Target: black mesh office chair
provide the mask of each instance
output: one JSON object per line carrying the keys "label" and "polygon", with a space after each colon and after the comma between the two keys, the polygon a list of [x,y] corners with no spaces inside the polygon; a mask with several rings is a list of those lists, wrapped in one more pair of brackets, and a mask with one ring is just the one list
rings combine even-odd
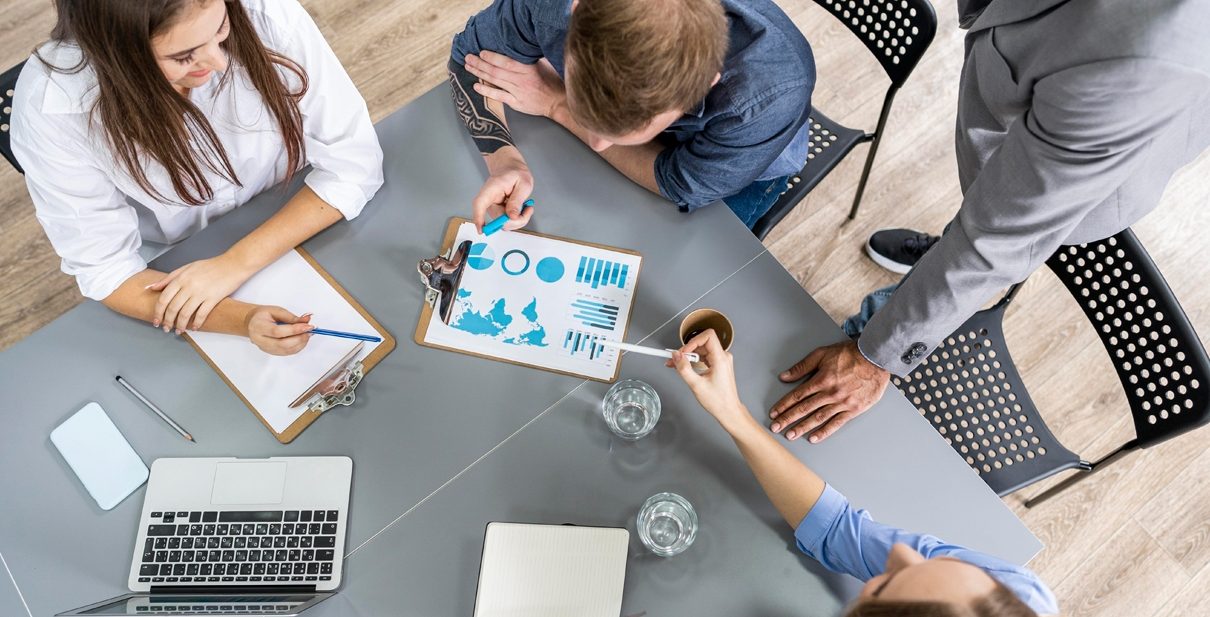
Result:
{"label": "black mesh office chair", "polygon": [[[1020,287],[1015,285],[997,305],[975,314],[906,378],[893,378],[893,382],[992,489],[1002,496],[1070,468],[1093,473],[1132,451],[1153,446],[1210,422],[1210,359],[1175,296],[1137,237],[1128,229],[1108,239],[1084,245],[1063,247],[1046,262],[1081,306],[1110,355],[1125,391],[1137,436],[1095,462],[1086,462],[1061,445],[1048,429],[1027,391],[1004,343],[1002,324],[1005,311]],[[1089,475],[1080,472],[1024,503],[1028,507],[1036,506]]]}
{"label": "black mesh office chair", "polygon": [[12,109],[12,103],[17,79],[25,63],[23,62],[0,74],[0,154],[20,173],[24,173],[12,152],[9,133]]}
{"label": "black mesh office chair", "polygon": [[768,212],[753,225],[753,233],[762,240],[856,145],[869,142],[870,146],[863,171],[848,218],[854,218],[858,210],[895,95],[915,67],[934,37],[937,25],[936,15],[928,0],[815,0],[846,26],[878,61],[891,81],[885,96],[876,129],[871,133],[846,127],[835,122],[813,107],[809,121],[811,140],[806,163],[800,172],[792,177],[786,190]]}

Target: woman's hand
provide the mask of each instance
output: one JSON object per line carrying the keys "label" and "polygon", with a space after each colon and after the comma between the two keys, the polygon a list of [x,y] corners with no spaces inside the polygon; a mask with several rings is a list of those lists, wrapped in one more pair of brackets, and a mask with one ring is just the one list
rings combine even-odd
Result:
{"label": "woman's hand", "polygon": [[178,334],[187,330],[199,330],[214,307],[241,286],[254,273],[240,267],[225,254],[219,256],[190,263],[173,271],[158,281],[147,286],[148,290],[159,292],[159,298],[153,310],[152,326],[162,327],[164,331],[175,330]]}
{"label": "woman's hand", "polygon": [[[714,329],[709,329],[696,336],[674,354],[674,359],[666,365],[675,367],[681,377],[688,385],[700,404],[730,433],[747,423],[755,422],[749,412],[739,399],[734,370],[732,355],[723,349]],[[696,352],[708,369],[703,373],[698,375],[684,353]]]}
{"label": "woman's hand", "polygon": [[310,331],[315,328],[310,323],[310,313],[299,317],[280,307],[274,306],[259,306],[249,313],[246,323],[248,338],[261,350],[272,355],[282,356],[295,354],[305,348],[311,336]]}

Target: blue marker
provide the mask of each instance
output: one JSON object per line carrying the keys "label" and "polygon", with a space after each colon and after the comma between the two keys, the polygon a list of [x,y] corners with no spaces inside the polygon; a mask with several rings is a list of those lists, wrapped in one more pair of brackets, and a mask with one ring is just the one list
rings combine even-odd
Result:
{"label": "blue marker", "polygon": [[[485,224],[482,232],[484,236],[489,236],[498,231],[500,231],[509,220],[506,213]],[[524,214],[525,210],[535,205],[533,199],[527,199],[523,204],[521,214]]]}

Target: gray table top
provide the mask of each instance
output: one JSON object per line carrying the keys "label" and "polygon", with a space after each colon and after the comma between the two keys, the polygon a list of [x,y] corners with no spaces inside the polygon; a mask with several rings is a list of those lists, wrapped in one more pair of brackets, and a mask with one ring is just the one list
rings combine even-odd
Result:
{"label": "gray table top", "polygon": [[[332,227],[305,244],[319,262],[397,338],[400,346],[373,371],[358,392],[358,403],[321,419],[288,446],[279,445],[187,344],[148,326],[113,314],[97,303],[85,303],[0,355],[0,387],[21,403],[0,409],[4,430],[0,469],[26,471],[0,475],[0,548],[33,614],[44,616],[122,592],[142,497],[141,489],[109,513],[99,510],[48,441],[52,428],[91,399],[100,403],[146,462],[166,456],[245,456],[347,454],[356,459],[348,543],[351,551],[378,549],[392,554],[384,539],[420,524],[428,504],[455,498],[476,473],[512,474],[504,466],[486,461],[512,456],[512,444],[571,415],[563,409],[597,389],[572,378],[420,347],[411,342],[423,294],[413,267],[417,259],[433,255],[448,216],[465,214],[483,176],[482,164],[458,123],[441,86],[379,123],[387,183],[358,219]],[[767,378],[817,343],[840,337],[834,324],[723,206],[708,208],[688,217],[627,181],[556,125],[520,116],[513,121],[538,183],[535,230],[639,250],[645,258],[629,339],[638,340],[663,327],[706,294],[738,323],[739,349],[762,340],[747,366],[752,409],[765,409],[782,389]],[[926,529],[1022,563],[1041,546],[897,393],[892,393],[850,433],[874,435],[912,445],[910,460],[894,460],[894,471],[923,485],[946,486],[945,496],[923,494],[874,464],[846,465],[844,438],[804,452],[835,484],[891,521]],[[163,269],[217,254],[275,211],[291,192],[272,190],[167,253],[156,265]],[[193,433],[199,443],[185,443],[112,382],[121,373]],[[358,577],[360,553],[351,563],[341,602],[368,602],[393,590],[366,586],[372,576]],[[758,513],[765,506],[754,483],[735,480],[718,485]],[[520,513],[536,519],[571,515],[531,500]],[[473,374],[476,388],[442,387],[448,375]],[[484,503],[476,534],[460,541],[481,542],[482,522],[496,516]],[[678,458],[676,449],[658,456],[700,469],[706,461]],[[775,311],[784,331],[759,334],[770,327],[768,311]],[[673,434],[677,425],[668,420],[659,434]],[[475,462],[514,435],[510,441],[475,466]],[[899,417],[895,425],[877,422],[878,417]],[[634,508],[632,500],[619,500],[615,508]],[[533,474],[555,477],[557,466]],[[678,399],[677,410],[690,410],[689,401]],[[624,371],[644,366],[628,359]],[[673,383],[659,386],[672,397]],[[426,506],[402,516],[427,498]],[[462,577],[477,574],[477,562]]]}
{"label": "gray table top", "polygon": [[0,615],[13,616],[24,615],[28,614],[26,608],[4,564],[4,559],[3,554],[0,554]]}
{"label": "gray table top", "polygon": [[[654,434],[634,444],[613,438],[600,416],[600,402],[608,385],[584,382],[559,403],[432,498],[407,513],[372,543],[353,553],[346,563],[346,592],[323,607],[320,615],[388,615],[401,596],[418,615],[471,615],[484,528],[491,521],[626,527],[632,533],[623,614],[674,614],[823,616],[836,614],[855,588],[855,581],[826,572],[794,547],[791,529],[773,509],[725,432],[701,409],[678,377],[659,360],[630,354],[623,359],[622,376],[645,380],[660,393],[663,412]],[[793,442],[789,448],[880,521],[927,532],[1019,562],[1031,557],[1038,545],[1018,521],[904,400],[897,395],[888,397],[822,445]],[[742,317],[733,349],[742,397],[759,420],[784,389],[775,378],[778,368],[796,360],[804,348],[838,341],[840,334],[810,297],[795,290],[792,279],[770,255],[765,254],[685,310],[709,307]],[[638,542],[633,518],[646,497],[661,491],[673,491],[691,500],[701,520],[698,538],[686,552],[670,560],[652,556]],[[675,345],[678,320],[653,334],[655,345]],[[424,568],[416,568],[416,555],[424,555]]]}

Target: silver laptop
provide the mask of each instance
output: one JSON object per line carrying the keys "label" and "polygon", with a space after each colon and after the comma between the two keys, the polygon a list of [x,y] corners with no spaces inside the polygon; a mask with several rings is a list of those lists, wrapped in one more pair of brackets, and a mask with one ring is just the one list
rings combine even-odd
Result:
{"label": "silver laptop", "polygon": [[210,458],[167,458],[153,462],[127,584],[132,593],[61,613],[60,617],[87,615],[296,615],[329,597],[340,587],[353,462],[349,457],[276,457],[265,459]]}

